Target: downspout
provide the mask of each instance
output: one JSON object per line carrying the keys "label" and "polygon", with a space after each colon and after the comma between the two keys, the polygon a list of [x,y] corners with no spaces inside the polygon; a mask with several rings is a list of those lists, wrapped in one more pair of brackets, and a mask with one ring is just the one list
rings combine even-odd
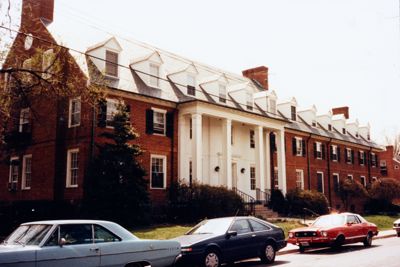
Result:
{"label": "downspout", "polygon": [[373,182],[370,180],[372,179],[371,176],[371,159],[370,159],[372,151],[372,147],[370,147],[368,156],[366,160],[367,160],[368,171],[368,175],[369,183]]}
{"label": "downspout", "polygon": [[307,152],[306,150],[307,156],[307,169],[308,185],[308,189],[311,190],[311,176],[310,171],[311,173],[310,166],[310,160],[309,145],[309,141],[311,138],[312,134],[311,133],[307,139],[306,144]]}
{"label": "downspout", "polygon": [[330,150],[332,139],[331,137],[328,143],[327,150],[327,163],[328,181],[328,198],[330,206],[332,206],[331,186],[331,177],[330,162],[331,160],[330,155],[331,150]]}

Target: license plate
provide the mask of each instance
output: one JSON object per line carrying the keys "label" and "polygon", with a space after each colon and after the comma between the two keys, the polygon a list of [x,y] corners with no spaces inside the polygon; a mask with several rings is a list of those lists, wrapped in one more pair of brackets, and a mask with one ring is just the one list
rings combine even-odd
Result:
{"label": "license plate", "polygon": [[300,245],[303,246],[309,246],[309,242],[300,242]]}

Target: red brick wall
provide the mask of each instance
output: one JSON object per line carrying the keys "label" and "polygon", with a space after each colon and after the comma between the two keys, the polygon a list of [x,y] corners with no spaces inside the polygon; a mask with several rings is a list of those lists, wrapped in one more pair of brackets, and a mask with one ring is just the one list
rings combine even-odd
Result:
{"label": "red brick wall", "polygon": [[387,173],[385,176],[382,172],[382,177],[392,178],[396,179],[400,181],[400,163],[393,160],[393,150],[394,150],[393,146],[387,146],[385,151],[379,153],[379,161],[385,161],[387,166]]}

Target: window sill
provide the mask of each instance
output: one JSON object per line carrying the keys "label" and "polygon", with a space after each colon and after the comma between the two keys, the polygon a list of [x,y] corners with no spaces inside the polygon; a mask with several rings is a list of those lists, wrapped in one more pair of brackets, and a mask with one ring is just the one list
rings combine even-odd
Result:
{"label": "window sill", "polygon": [[70,185],[66,186],[66,189],[71,189],[78,188],[78,185]]}
{"label": "window sill", "polygon": [[80,126],[80,124],[76,124],[78,125],[69,125],[68,128],[75,128]]}
{"label": "window sill", "polygon": [[166,187],[162,188],[156,188],[150,187],[151,190],[166,190]]}
{"label": "window sill", "polygon": [[20,189],[23,191],[27,191],[31,190],[31,187],[25,187]]}

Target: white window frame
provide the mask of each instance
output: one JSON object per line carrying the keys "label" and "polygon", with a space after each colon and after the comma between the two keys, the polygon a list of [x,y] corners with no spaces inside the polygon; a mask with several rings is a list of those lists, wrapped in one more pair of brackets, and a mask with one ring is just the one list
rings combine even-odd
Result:
{"label": "white window frame", "polygon": [[[74,98],[70,99],[69,104],[69,117],[68,126],[69,128],[76,127],[80,126],[81,122],[81,98],[79,97]],[[78,102],[79,111],[74,111],[72,110],[73,104],[74,102]],[[79,116],[78,123],[74,124],[72,124],[73,120],[73,116]]]}
{"label": "white window frame", "polygon": [[[109,98],[107,99],[106,100],[106,128],[115,128],[111,125],[108,124],[113,121],[114,116],[118,111],[118,105],[119,101],[116,99]],[[110,112],[109,109],[109,103],[111,108],[111,105],[114,105],[115,109],[115,111],[114,112]]]}
{"label": "white window frame", "polygon": [[[66,188],[76,188],[78,187],[79,175],[79,148],[75,148],[73,149],[69,149],[67,152],[67,162],[66,167],[67,165],[66,172]],[[72,167],[72,154],[74,153],[78,153],[78,167],[76,168],[78,171],[76,184],[72,184],[72,179],[71,175]]]}
{"label": "white window frame", "polygon": [[[120,73],[119,66],[120,55],[119,51],[115,51],[117,50],[107,48],[105,51],[104,58],[104,72],[107,77],[118,78],[119,76],[119,71]],[[113,53],[117,55],[117,61],[116,63],[112,62],[107,62],[107,52]],[[112,75],[114,74],[107,73],[107,64],[114,64],[116,68],[117,75]]]}
{"label": "white window frame", "polygon": [[354,178],[353,179],[353,174],[347,174],[347,179],[350,179],[352,182]]}
{"label": "white window frame", "polygon": [[[252,191],[256,190],[257,186],[256,181],[256,167],[253,163],[251,166],[250,164],[250,169],[249,173],[250,177],[250,190]],[[252,184],[254,181],[254,189],[252,188]],[[252,171],[253,169],[254,171],[254,172]]]}
{"label": "white window frame", "polygon": [[371,181],[374,182],[378,181],[378,178],[374,176],[374,177],[371,178]]}
{"label": "white window frame", "polygon": [[[164,190],[166,189],[167,173],[167,157],[168,156],[162,155],[151,154],[150,161],[150,189],[155,190]],[[158,187],[153,187],[152,182],[153,169],[152,171],[153,163],[153,159],[162,159],[163,163],[163,175],[164,173],[163,182],[163,186],[162,188]]]}
{"label": "white window frame", "polygon": [[325,193],[324,190],[324,172],[318,171],[317,172],[317,190],[319,193],[318,188],[318,174],[321,174],[322,176],[322,192],[320,192],[324,194]]}
{"label": "white window frame", "polygon": [[[154,62],[150,62],[149,67],[149,85],[152,87],[157,87],[157,89],[160,85],[160,64]],[[154,70],[156,70],[157,71],[153,73]]]}
{"label": "white window frame", "polygon": [[317,151],[316,159],[322,159],[322,142],[316,142],[316,153]]}
{"label": "white window frame", "polygon": [[303,156],[303,141],[302,143],[303,139],[300,137],[295,137],[296,143],[296,156]]}
{"label": "white window frame", "polygon": [[371,152],[371,167],[373,168],[377,167],[377,161],[376,154],[373,152]]}
{"label": "white window frame", "polygon": [[[22,133],[23,131],[23,126],[30,123],[30,110],[29,108],[25,108],[20,110],[19,125],[19,132]],[[25,114],[28,114],[26,117]]]}
{"label": "white window frame", "polygon": [[274,167],[274,179],[272,187],[275,189],[279,189],[279,171],[278,167]]}
{"label": "white window frame", "polygon": [[338,160],[338,147],[337,145],[333,145],[331,146],[332,150],[332,155],[336,156],[335,157],[335,159],[332,159],[332,161],[337,162]]}
{"label": "white window frame", "polygon": [[[29,155],[25,155],[23,156],[22,167],[21,187],[22,190],[27,190],[31,189],[32,177],[32,156],[30,153]],[[30,169],[28,173],[27,171],[27,159],[30,159]],[[27,186],[27,173],[30,175],[30,181],[29,186]]]}
{"label": "white window frame", "polygon": [[[187,91],[186,93],[191,96],[195,96],[196,94],[196,76],[194,74],[190,73],[188,73],[186,77],[187,83]],[[194,94],[189,94],[189,87],[193,87],[194,89]]]}
{"label": "white window frame", "polygon": [[[153,135],[157,135],[164,136],[166,135],[166,131],[167,123],[166,119],[167,110],[155,108],[152,108],[153,112]],[[164,125],[163,129],[163,133],[154,132],[154,129],[156,129],[155,125],[156,121],[155,119],[156,117],[156,112],[157,114],[161,114],[163,115]]]}
{"label": "white window frame", "polygon": [[251,149],[255,149],[256,145],[255,138],[255,130],[251,129],[250,128],[249,133],[250,147]]}
{"label": "white window frame", "polygon": [[366,177],[364,176],[360,176],[360,180],[361,184],[365,187],[367,186],[366,179]]}
{"label": "white window frame", "polygon": [[227,99],[227,92],[226,85],[224,84],[219,84],[219,103],[226,103]]}
{"label": "white window frame", "polygon": [[[303,190],[304,190],[304,170],[300,169],[297,169],[295,170],[296,174],[296,188]],[[300,174],[300,181],[299,180],[298,174]],[[300,183],[300,187],[297,185],[299,185],[299,181]]]}
{"label": "white window frame", "polygon": [[348,164],[352,164],[353,163],[352,150],[351,148],[346,148],[347,159],[346,163]]}
{"label": "white window frame", "polygon": [[312,121],[312,127],[317,127],[317,122],[314,118]]}
{"label": "white window frame", "polygon": [[[19,161],[19,157],[15,156],[10,158],[9,167],[9,183],[13,183],[17,184],[18,183],[19,175],[19,164],[17,165],[13,165],[12,162],[15,161]],[[14,166],[18,166],[17,169],[17,173],[16,180],[13,179],[13,168]]]}
{"label": "white window frame", "polygon": [[361,160],[361,157],[363,159],[362,164],[359,165],[364,166],[365,164],[366,159],[365,161],[366,156],[365,158],[365,152],[361,150],[360,151],[360,159],[358,160]]}

